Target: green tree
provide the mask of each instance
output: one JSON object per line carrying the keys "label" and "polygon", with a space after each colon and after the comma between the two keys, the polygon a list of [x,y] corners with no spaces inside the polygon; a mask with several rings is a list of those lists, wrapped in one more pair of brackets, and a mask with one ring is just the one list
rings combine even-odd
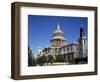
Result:
{"label": "green tree", "polygon": [[33,56],[32,61],[32,66],[36,66],[36,60]]}
{"label": "green tree", "polygon": [[66,61],[63,55],[57,55],[56,58],[56,60],[54,61],[59,62],[65,62]]}
{"label": "green tree", "polygon": [[48,55],[48,63],[49,63],[53,64],[54,60],[54,57],[52,55]]}
{"label": "green tree", "polygon": [[28,66],[32,66],[32,49],[31,51],[30,47],[28,47]]}
{"label": "green tree", "polygon": [[30,47],[28,47],[28,66],[36,66],[36,60],[33,55],[32,50],[31,51]]}
{"label": "green tree", "polygon": [[37,57],[36,61],[38,65],[39,64],[41,66],[43,66],[46,62],[47,64],[47,58],[44,54],[43,56]]}

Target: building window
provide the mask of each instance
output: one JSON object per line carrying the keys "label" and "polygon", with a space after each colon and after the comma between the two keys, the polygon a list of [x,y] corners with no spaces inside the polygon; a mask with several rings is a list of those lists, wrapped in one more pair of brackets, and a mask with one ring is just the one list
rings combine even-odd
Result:
{"label": "building window", "polygon": [[67,49],[68,53],[69,51],[69,46]]}
{"label": "building window", "polygon": [[71,52],[73,48],[72,47],[71,45]]}
{"label": "building window", "polygon": [[64,51],[65,53],[65,48],[63,49]]}
{"label": "building window", "polygon": [[64,54],[65,52],[65,47],[63,50]]}

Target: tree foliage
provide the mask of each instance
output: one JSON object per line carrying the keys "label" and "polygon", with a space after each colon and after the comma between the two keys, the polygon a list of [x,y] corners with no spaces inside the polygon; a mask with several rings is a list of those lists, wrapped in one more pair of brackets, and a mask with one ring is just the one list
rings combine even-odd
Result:
{"label": "tree foliage", "polygon": [[57,55],[56,58],[56,60],[54,61],[59,62],[65,62],[66,61],[63,55]]}
{"label": "tree foliage", "polygon": [[47,64],[47,58],[44,54],[43,56],[37,57],[36,61],[38,65],[43,66],[46,62]]}
{"label": "tree foliage", "polygon": [[36,65],[36,60],[33,56],[32,61],[32,66],[36,66],[37,64]]}
{"label": "tree foliage", "polygon": [[52,55],[48,55],[48,63],[49,63],[53,64],[54,60],[54,57]]}
{"label": "tree foliage", "polygon": [[29,46],[28,48],[28,66],[36,66],[36,60],[33,56],[32,51]]}

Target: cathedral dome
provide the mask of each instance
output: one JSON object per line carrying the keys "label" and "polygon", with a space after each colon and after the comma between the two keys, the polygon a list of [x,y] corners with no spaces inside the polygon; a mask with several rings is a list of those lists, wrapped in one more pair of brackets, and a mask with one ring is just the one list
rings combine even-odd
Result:
{"label": "cathedral dome", "polygon": [[54,32],[52,38],[52,40],[56,39],[60,39],[65,40],[64,35],[64,34],[60,29],[60,25],[58,23],[57,28]]}
{"label": "cathedral dome", "polygon": [[58,23],[57,28],[54,32],[53,34],[50,42],[51,42],[51,46],[54,47],[60,47],[64,45],[66,45],[66,40],[64,36],[64,34],[60,28],[60,25]]}

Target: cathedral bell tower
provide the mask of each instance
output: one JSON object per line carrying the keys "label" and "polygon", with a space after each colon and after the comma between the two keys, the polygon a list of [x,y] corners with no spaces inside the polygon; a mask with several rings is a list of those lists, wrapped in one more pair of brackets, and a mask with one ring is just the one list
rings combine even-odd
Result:
{"label": "cathedral bell tower", "polygon": [[83,58],[87,57],[87,50],[86,41],[86,37],[84,31],[83,25],[81,25],[80,32],[80,36],[78,41],[79,47],[79,58]]}

